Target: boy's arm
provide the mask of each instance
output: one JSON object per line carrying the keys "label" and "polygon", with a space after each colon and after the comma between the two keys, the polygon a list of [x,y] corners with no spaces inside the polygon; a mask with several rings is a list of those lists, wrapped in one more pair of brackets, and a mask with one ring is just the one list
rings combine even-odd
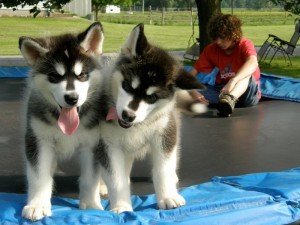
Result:
{"label": "boy's arm", "polygon": [[192,68],[189,72],[192,76],[196,76],[198,73],[198,72],[193,66]]}
{"label": "boy's arm", "polygon": [[257,57],[254,55],[252,55],[248,57],[245,62],[232,79],[233,79],[235,83],[241,80],[242,80],[247,77],[251,76],[256,70],[258,66],[258,64]]}
{"label": "boy's arm", "polygon": [[252,55],[253,56],[249,56],[245,62],[239,70],[234,77],[231,78],[223,88],[221,91],[220,95],[227,94],[225,93],[230,93],[234,88],[238,82],[246,78],[251,76],[255,71],[258,65],[257,58],[256,56]]}

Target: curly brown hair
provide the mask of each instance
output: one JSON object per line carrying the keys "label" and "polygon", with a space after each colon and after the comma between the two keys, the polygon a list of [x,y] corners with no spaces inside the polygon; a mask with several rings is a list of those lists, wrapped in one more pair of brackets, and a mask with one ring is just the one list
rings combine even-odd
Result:
{"label": "curly brown hair", "polygon": [[241,20],[237,17],[233,15],[227,14],[218,13],[211,18],[208,24],[208,34],[212,40],[216,40],[217,38],[228,39],[238,42],[242,38],[242,34],[241,25],[242,25]]}

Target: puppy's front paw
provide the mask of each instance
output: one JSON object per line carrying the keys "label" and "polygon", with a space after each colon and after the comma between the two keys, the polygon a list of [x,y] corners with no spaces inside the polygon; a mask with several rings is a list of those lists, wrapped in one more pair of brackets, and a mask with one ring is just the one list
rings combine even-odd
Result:
{"label": "puppy's front paw", "polygon": [[32,221],[36,221],[41,219],[44,217],[53,215],[52,214],[51,209],[51,205],[26,205],[23,209],[22,213],[22,217],[26,218]]}
{"label": "puppy's front paw", "polygon": [[133,210],[132,206],[130,205],[124,204],[122,205],[116,205],[118,206],[111,208],[113,209],[109,210],[115,213],[119,214],[123,212],[132,212]]}
{"label": "puppy's front paw", "polygon": [[80,200],[79,208],[83,210],[88,209],[94,209],[103,210],[103,207],[100,202],[100,197],[98,201],[88,201]]}
{"label": "puppy's front paw", "polygon": [[158,200],[158,207],[161,209],[172,209],[180,207],[186,204],[186,202],[184,198],[180,195],[178,194],[174,196],[171,196],[173,197]]}

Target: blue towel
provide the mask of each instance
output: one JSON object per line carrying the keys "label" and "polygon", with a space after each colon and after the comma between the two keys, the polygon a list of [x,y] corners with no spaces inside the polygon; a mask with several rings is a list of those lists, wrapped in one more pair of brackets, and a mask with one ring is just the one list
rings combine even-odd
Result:
{"label": "blue towel", "polygon": [[169,210],[157,210],[155,195],[133,196],[131,198],[133,204],[134,212],[125,212],[118,215],[109,211],[109,203],[106,199],[101,201],[106,211],[94,210],[78,210],[79,201],[75,199],[52,197],[52,209],[53,215],[33,223],[21,217],[21,212],[26,200],[26,194],[0,193],[0,224],[6,225],[29,224],[58,224],[62,225],[67,224],[101,224],[110,225],[123,224],[136,225],[140,224],[145,225],[156,224],[160,225],[177,224],[193,225],[197,224],[222,225],[230,224],[239,225],[279,225],[291,223],[300,219],[300,211],[299,207],[300,193],[300,167],[286,171],[278,172],[268,172],[227,177],[215,177],[209,182],[184,188],[180,190],[181,195],[186,199],[187,204],[180,208]]}

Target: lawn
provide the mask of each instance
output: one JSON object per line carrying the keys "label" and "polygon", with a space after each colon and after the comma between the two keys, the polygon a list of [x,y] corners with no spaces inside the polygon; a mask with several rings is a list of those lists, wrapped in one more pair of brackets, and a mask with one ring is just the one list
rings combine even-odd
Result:
{"label": "lawn", "polygon": [[[0,55],[19,55],[18,44],[18,38],[21,36],[30,36],[34,37],[52,35],[67,32],[76,32],[85,29],[91,22],[91,21],[79,18],[32,18],[2,17],[0,20],[0,47]],[[184,50],[187,48],[189,39],[192,34],[192,26],[159,26],[145,24],[145,31],[150,41],[153,43],[163,47],[168,50]],[[252,40],[257,46],[261,45],[268,35],[270,33],[279,35],[282,39],[289,40],[293,32],[294,28],[293,23],[288,25],[271,25],[267,26],[263,25],[255,26],[243,26],[244,36]],[[130,31],[135,25],[131,24],[120,24],[103,22],[105,37],[104,52],[118,52],[122,44]],[[195,37],[198,37],[198,27],[195,27]]]}
{"label": "lawn", "polygon": [[[121,11],[121,13],[111,14],[103,13],[99,13],[99,17],[101,21],[113,23],[124,24],[136,24],[142,22],[146,24],[163,25],[167,25],[186,26],[191,24],[191,20],[198,24],[197,15],[197,8],[193,8],[193,12],[191,15],[191,11],[182,11],[179,9],[171,9],[163,11],[160,9],[154,9],[150,12],[146,10],[144,13],[136,11]],[[282,11],[278,10],[256,10],[238,9],[234,9],[233,13],[239,17],[245,26],[254,25],[266,25],[275,24],[279,25],[288,24],[293,24],[296,17]],[[222,12],[227,14],[231,14],[231,9],[222,8]]]}
{"label": "lawn", "polygon": [[300,79],[300,56],[296,56],[291,59],[292,61],[292,65],[287,64],[283,58],[276,58],[273,60],[271,65],[264,63],[260,63],[260,66],[261,72],[279,75],[287,76],[291,77],[298,78]]}
{"label": "lawn", "polygon": [[[18,38],[21,36],[28,36],[35,37],[53,35],[68,32],[77,32],[83,30],[93,22],[78,17],[70,18],[38,18],[2,17],[0,20],[0,55],[19,55],[18,42]],[[192,26],[162,26],[145,24],[145,32],[149,40],[154,44],[161,46],[167,50],[186,50],[188,46],[188,42],[192,32]],[[289,40],[294,30],[294,25],[292,24],[259,25],[255,26],[251,25],[247,26],[246,23],[243,27],[244,36],[252,40],[256,46],[260,46],[270,33],[275,34],[286,40]],[[122,44],[126,39],[130,31],[136,25],[132,24],[120,24],[105,22],[103,22],[105,36],[104,53],[118,52]],[[261,67],[263,72],[285,75],[290,75],[296,77],[300,77],[300,58],[295,57],[291,60],[293,61],[293,66],[289,66],[281,59],[273,61],[271,66],[262,64]],[[195,37],[198,37],[198,27],[195,27]]]}

